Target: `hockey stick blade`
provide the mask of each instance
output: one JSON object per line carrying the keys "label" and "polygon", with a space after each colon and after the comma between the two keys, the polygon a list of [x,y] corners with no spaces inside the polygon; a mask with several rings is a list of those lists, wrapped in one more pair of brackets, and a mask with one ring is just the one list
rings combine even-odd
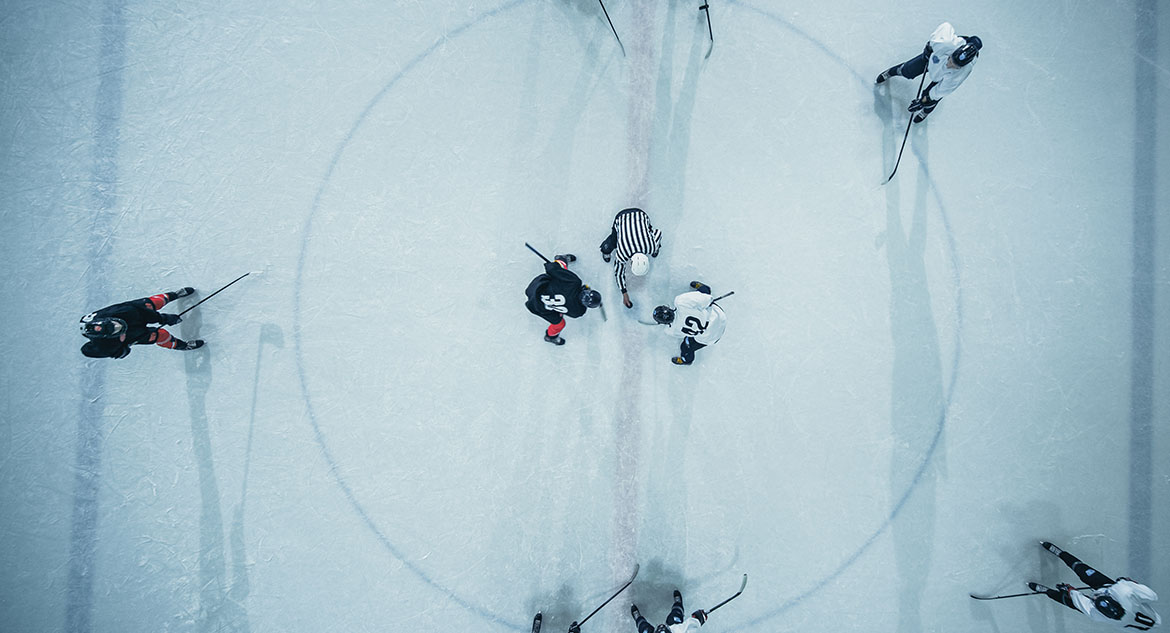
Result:
{"label": "hockey stick blade", "polygon": [[711,608],[707,610],[708,614],[716,610],[741,595],[746,587],[747,581],[747,575],[745,572],[740,588],[735,594]]}
{"label": "hockey stick blade", "polygon": [[709,5],[705,0],[703,4],[700,8],[701,11],[704,11],[708,27],[710,41],[708,50],[703,58],[708,60],[713,50],[713,32],[709,12]]}
{"label": "hockey stick blade", "polygon": [[604,304],[603,303],[598,305],[598,308],[600,312],[603,322],[607,322],[607,317],[606,312],[604,308]]}
{"label": "hockey stick blade", "polygon": [[[1044,595],[1047,593],[1042,591],[1035,592],[1031,592],[1012,594],[993,596],[982,596],[974,594],[969,594],[970,597],[977,600],[992,600],[1037,595]],[[1073,590],[1081,590],[1088,589],[1088,587],[1078,587]]]}
{"label": "hockey stick blade", "polygon": [[640,568],[640,564],[636,564],[632,575],[628,581],[609,598],[583,619],[578,622],[578,626],[584,625],[585,623],[605,606],[619,595],[627,588],[629,587],[637,576]]}

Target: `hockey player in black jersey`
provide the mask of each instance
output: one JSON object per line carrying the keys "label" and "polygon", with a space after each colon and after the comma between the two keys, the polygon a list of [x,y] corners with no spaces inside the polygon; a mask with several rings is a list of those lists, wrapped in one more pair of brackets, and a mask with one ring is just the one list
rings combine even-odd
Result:
{"label": "hockey player in black jersey", "polygon": [[550,323],[545,333],[544,340],[555,345],[563,345],[566,341],[559,335],[566,324],[564,317],[577,318],[583,315],[588,308],[598,308],[601,304],[601,295],[583,284],[580,278],[568,269],[568,264],[576,260],[573,254],[556,255],[553,262],[545,262],[545,272],[533,279],[526,289],[527,300],[525,304],[529,311]]}
{"label": "hockey player in black jersey", "polygon": [[174,337],[165,329],[160,327],[150,327],[151,324],[174,325],[182,321],[178,315],[158,312],[161,308],[171,301],[194,293],[194,288],[186,287],[176,291],[162,293],[144,298],[112,305],[82,317],[80,328],[83,335],[90,339],[80,350],[85,356],[93,358],[123,358],[129,354],[131,345],[154,344],[162,347],[184,351],[197,349],[205,345],[203,340],[183,341]]}

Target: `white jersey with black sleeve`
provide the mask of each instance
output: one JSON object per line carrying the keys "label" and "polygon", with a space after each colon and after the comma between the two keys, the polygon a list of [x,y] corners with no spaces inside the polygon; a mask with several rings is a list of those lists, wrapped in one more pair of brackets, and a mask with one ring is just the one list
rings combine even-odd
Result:
{"label": "white jersey with black sleeve", "polygon": [[978,58],[973,60],[965,66],[954,68],[948,66],[948,61],[952,53],[966,43],[965,39],[957,35],[952,25],[948,22],[944,22],[936,28],[929,41],[932,52],[928,60],[928,72],[931,82],[929,93],[931,99],[936,101],[952,93],[968,76]]}
{"label": "white jersey with black sleeve", "polygon": [[704,345],[711,345],[719,341],[725,330],[726,318],[724,311],[719,305],[710,303],[712,298],[709,294],[696,291],[679,294],[675,300],[675,316],[667,328],[670,334],[679,338],[692,337],[695,341]]}
{"label": "white jersey with black sleeve", "polygon": [[634,254],[642,253],[654,258],[658,255],[662,237],[661,231],[652,227],[647,213],[640,209],[628,209],[619,213],[614,219],[613,230],[617,237],[617,243],[613,254],[615,279],[621,293],[627,293],[626,276],[626,264]]}
{"label": "white jersey with black sleeve", "polygon": [[[1149,587],[1123,577],[1113,584],[1094,591],[1090,597],[1079,591],[1068,592],[1070,597],[1078,609],[1095,621],[1114,623],[1129,629],[1147,630],[1161,624],[1160,617],[1148,603],[1158,600],[1157,594]],[[1095,608],[1094,599],[1105,594],[1117,601],[1125,612],[1120,620],[1111,619]]]}

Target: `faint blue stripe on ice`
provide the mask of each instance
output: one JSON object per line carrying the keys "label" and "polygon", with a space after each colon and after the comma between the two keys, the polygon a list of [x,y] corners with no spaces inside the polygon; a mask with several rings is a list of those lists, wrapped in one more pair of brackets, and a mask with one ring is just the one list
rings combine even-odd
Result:
{"label": "faint blue stripe on ice", "polygon": [[[920,160],[921,168],[927,180],[931,182],[930,189],[938,205],[946,239],[952,272],[952,282],[956,291],[955,308],[955,336],[950,380],[945,392],[944,401],[931,442],[909,485],[878,529],[864,541],[862,545],[829,574],[815,582],[812,587],[782,603],[775,609],[737,626],[747,629],[769,620],[796,606],[837,578],[856,562],[893,523],[921,481],[940,443],[957,380],[961,354],[961,335],[963,323],[962,305],[963,301],[957,249],[949,222],[946,209],[930,176],[928,167],[925,161]],[[826,46],[782,18],[776,15],[736,0],[728,0],[727,4],[747,9],[767,19],[778,23],[823,52],[857,80],[870,87],[872,79],[853,69],[848,62]]]}
{"label": "faint blue stripe on ice", "polygon": [[[104,283],[107,271],[106,253],[112,228],[111,218],[117,199],[119,132],[123,95],[122,69],[124,65],[126,28],[122,0],[108,0],[101,8],[100,46],[97,71],[98,83],[94,108],[93,175],[90,193],[92,220],[87,243],[88,274],[86,278],[86,298],[89,306],[100,306],[108,297],[108,289]],[[98,501],[101,478],[105,380],[108,360],[85,358],[82,362],[79,415],[76,441],[74,491],[68,567],[66,583],[65,630],[70,633],[89,633],[92,628],[93,590],[97,541]]]}
{"label": "faint blue stripe on ice", "polygon": [[330,183],[333,173],[343,154],[375,107],[389,94],[399,81],[439,48],[480,23],[534,0],[514,0],[481,14],[440,37],[428,48],[408,62],[368,103],[337,147],[316,193],[302,232],[302,245],[295,278],[293,338],[294,336],[298,371],[310,423],[323,457],[342,492],[354,510],[387,551],[420,579],[465,609],[494,623],[516,630],[527,630],[531,625],[507,620],[461,597],[429,575],[417,565],[384,534],[356,497],[341,472],[328,446],[313,409],[301,344],[301,292],[306,254],[312,230],[312,220],[319,208],[323,196]]}
{"label": "faint blue stripe on ice", "polygon": [[1138,0],[1136,10],[1134,170],[1133,247],[1131,351],[1130,460],[1128,507],[1129,537],[1129,560],[1127,575],[1141,579],[1150,577],[1152,515],[1152,469],[1155,319],[1157,132],[1158,102],[1157,73],[1152,61],[1158,58],[1157,0]]}

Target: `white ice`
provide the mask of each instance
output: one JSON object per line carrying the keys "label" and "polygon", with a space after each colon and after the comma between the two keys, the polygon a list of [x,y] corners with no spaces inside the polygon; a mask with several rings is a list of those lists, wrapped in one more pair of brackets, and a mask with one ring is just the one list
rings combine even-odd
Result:
{"label": "white ice", "polygon": [[[586,624],[584,631],[633,633],[630,602],[660,623],[677,586],[690,610],[718,603],[750,575],[744,594],[712,615],[703,632],[1101,631],[1086,618],[1042,597],[975,602],[967,594],[1021,593],[1026,581],[1076,582],[1071,572],[1036,545],[1049,538],[1111,575],[1128,575],[1170,596],[1170,446],[1170,281],[1167,167],[1170,163],[1170,12],[1155,0],[926,2],[711,0],[712,54],[700,1],[605,0],[625,56],[596,0],[132,2],[7,1],[0,12],[0,244],[6,272],[0,280],[0,631],[41,632],[526,631],[541,610],[546,632],[564,632],[642,566],[634,585]],[[254,273],[188,314],[173,333],[209,342],[197,353],[139,346],[124,360],[86,360],[76,319],[106,305],[192,284],[201,294],[166,308],[177,313],[248,270]],[[911,134],[897,175],[887,186],[918,83],[899,78],[875,89],[876,73],[915,54],[942,20],[986,43],[971,77]],[[523,288],[542,268],[524,241],[546,254],[577,253],[576,272],[603,292],[608,313],[569,321],[560,349],[541,341],[543,322],[523,309]],[[670,364],[678,342],[637,321],[695,279],[727,293],[728,333],[687,368]],[[635,309],[626,311],[597,249],[618,209],[642,206],[666,237],[649,275],[630,282]]]}

